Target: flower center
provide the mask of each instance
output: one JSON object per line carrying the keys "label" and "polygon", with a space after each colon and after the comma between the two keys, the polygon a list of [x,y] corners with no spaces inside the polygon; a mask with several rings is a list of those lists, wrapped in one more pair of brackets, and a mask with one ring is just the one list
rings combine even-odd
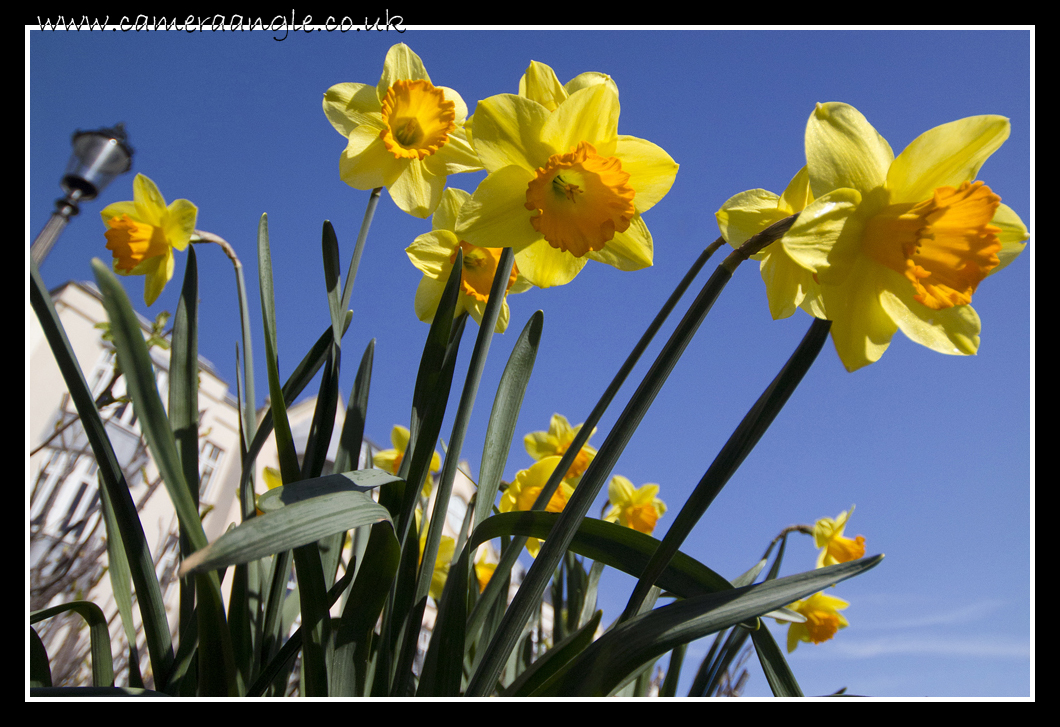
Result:
{"label": "flower center", "polygon": [[[583,447],[575,457],[564,478],[565,479],[573,479],[582,475],[585,471],[590,463],[590,456]],[[557,446],[555,454],[561,457],[566,453],[572,441],[566,443],[562,443]]]}
{"label": "flower center", "polygon": [[846,537],[833,538],[827,547],[827,553],[841,563],[855,560],[864,556],[865,550],[865,538],[859,534],[856,539],[844,538]]}
{"label": "flower center", "polygon": [[649,502],[632,506],[628,508],[624,514],[629,526],[635,530],[642,533],[648,534],[652,533],[658,519],[658,512],[654,504]]}
{"label": "flower center", "polygon": [[915,300],[934,310],[969,304],[976,287],[999,262],[997,254],[1001,247],[998,237],[1001,228],[990,224],[1001,199],[981,182],[965,183],[958,188],[942,187],[936,189],[931,199],[914,205],[892,205],[868,221],[864,238],[865,252],[878,262],[904,275],[916,289]]}
{"label": "flower center", "polygon": [[[536,486],[527,486],[521,488],[518,494],[517,499],[516,509],[522,511],[529,511],[537,499],[543,488]],[[545,509],[548,512],[558,513],[563,511],[567,503],[567,499],[563,494],[562,484],[556,491],[551,498]]]}
{"label": "flower center", "polygon": [[118,270],[129,273],[146,259],[166,254],[169,246],[162,229],[151,225],[133,220],[126,213],[118,217],[112,217],[108,222],[111,229],[104,233],[107,240],[106,248],[112,251]]}
{"label": "flower center", "polygon": [[[498,265],[502,248],[486,248],[474,246],[461,240],[460,248],[463,252],[463,267],[461,277],[461,285],[463,293],[479,301],[487,301]],[[512,287],[518,276],[518,270],[514,263],[506,287],[506,292]],[[452,264],[456,263],[456,251],[449,257]]]}
{"label": "flower center", "polygon": [[805,626],[810,637],[813,643],[820,643],[832,639],[838,630],[839,626],[839,618],[838,614],[831,613],[824,611],[812,611],[804,614],[807,620]]}
{"label": "flower center", "polygon": [[443,91],[425,80],[407,81],[399,80],[389,87],[382,105],[382,119],[386,127],[380,133],[386,149],[399,159],[404,158],[421,160],[435,153],[447,143],[449,134],[456,129],[455,102],[445,100]]}
{"label": "flower center", "polygon": [[619,232],[626,232],[636,211],[633,202],[635,192],[628,184],[630,175],[623,171],[619,159],[599,156],[591,144],[583,141],[569,153],[552,155],[544,168],[539,168],[527,188],[525,208],[538,212],[530,218],[531,224],[553,247],[580,257],[591,251],[599,251]]}

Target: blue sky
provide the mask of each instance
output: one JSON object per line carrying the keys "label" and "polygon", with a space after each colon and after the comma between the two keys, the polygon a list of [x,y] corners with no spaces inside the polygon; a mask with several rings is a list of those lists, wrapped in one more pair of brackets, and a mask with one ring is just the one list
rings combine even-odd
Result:
{"label": "blue sky", "polygon": [[[577,31],[409,30],[291,33],[281,42],[264,32],[29,32],[27,43],[27,238],[37,234],[53,208],[73,131],[125,123],[136,154],[133,170],[153,178],[168,201],[186,197],[199,207],[198,227],[230,240],[247,268],[252,308],[257,306],[255,239],[259,215],[268,212],[276,286],[281,374],[285,377],[328,323],[319,244],[322,222],[332,220],[346,266],[369,195],[340,181],[337,164],[345,143],[320,110],[323,92],[339,82],[377,83],[388,47],[402,41],[420,55],[434,83],[454,88],[469,106],[496,93],[514,93],[531,59],[553,66],[562,83],[587,70],[611,74],[621,93],[620,131],[661,145],[681,166],[670,194],[644,216],[655,246],[654,267],[630,274],[591,262],[570,285],[511,296],[512,326],[493,346],[463,454],[475,475],[493,391],[518,332],[537,308],[546,314],[542,345],[516,434],[545,429],[554,411],[582,422],[638,337],[700,250],[719,235],[713,214],[729,196],[756,186],[780,193],[804,162],[803,131],[816,102],[842,101],[857,107],[898,152],[924,130],[968,115],[999,114],[1011,118],[1012,134],[979,175],[1032,229],[1031,245],[1016,262],[981,285],[972,302],[983,323],[981,350],[975,357],[941,356],[897,334],[880,362],[848,374],[829,344],[773,426],[709,510],[683,549],[729,578],[749,568],[780,529],[858,507],[846,533],[866,536],[868,552],[888,555],[876,569],[836,587],[851,626],[823,645],[802,644],[789,660],[806,694],[827,694],[845,685],[853,693],[886,696],[1028,696],[1032,688],[1032,534],[1033,129],[1032,33],[1027,30]],[[615,469],[637,484],[656,482],[672,512],[658,523],[660,536],[740,419],[790,355],[811,321],[802,311],[780,322],[770,319],[762,279],[753,263],[741,267],[687,351]],[[377,338],[367,434],[384,444],[394,423],[407,423],[414,379],[427,326],[416,319],[411,303],[420,278],[403,251],[431,222],[406,216],[383,194],[352,297],[355,319],[344,341],[343,396],[348,395],[359,356],[370,339]],[[203,319],[200,349],[233,384],[238,321],[231,267],[217,249],[198,248]],[[107,203],[132,198],[132,173],[118,179],[70,225],[41,270],[47,285],[91,277],[90,258],[108,258],[98,213]],[[141,278],[125,279],[130,297],[145,316],[175,308],[184,256],[178,254],[178,275],[150,310],[143,305]],[[609,573],[601,599],[605,623],[619,615],[634,580]],[[817,554],[809,537],[791,539],[783,573],[812,569]],[[591,441],[599,445],[662,342],[654,345]],[[747,696],[768,696],[768,687],[752,656]],[[267,392],[261,334],[255,334],[258,397]],[[516,441],[506,473],[509,478],[533,462]],[[449,185],[472,192],[483,174],[450,175]],[[690,646],[685,683],[710,645]],[[457,375],[461,380],[472,345],[467,341]]]}

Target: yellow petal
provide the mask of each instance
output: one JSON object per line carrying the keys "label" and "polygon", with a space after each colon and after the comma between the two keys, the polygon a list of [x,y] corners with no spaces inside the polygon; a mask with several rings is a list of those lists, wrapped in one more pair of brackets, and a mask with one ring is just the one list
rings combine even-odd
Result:
{"label": "yellow petal", "polygon": [[842,103],[818,103],[807,125],[805,142],[811,189],[815,197],[820,197],[834,190],[846,187],[856,189],[864,195],[885,185],[888,169],[894,157],[890,145],[876,131],[862,114],[853,107]]}
{"label": "yellow petal", "polygon": [[365,124],[356,128],[349,134],[347,147],[340,158],[340,178],[354,189],[368,190],[386,186],[398,178],[404,168],[410,164],[409,160],[396,159],[386,148],[379,136],[379,130]]}
{"label": "yellow petal", "polygon": [[471,199],[471,195],[465,191],[449,187],[443,193],[441,201],[432,218],[432,230],[455,231],[459,211],[464,204]]}
{"label": "yellow petal", "polygon": [[821,287],[825,308],[832,322],[831,335],[840,359],[848,371],[853,371],[878,360],[889,345],[898,326],[880,303],[879,292],[887,284],[887,276],[893,272],[862,257],[852,265],[848,276],[842,285]]}
{"label": "yellow petal", "polygon": [[162,227],[163,219],[166,208],[166,202],[155,183],[143,174],[137,174],[133,182],[134,198],[139,220],[157,227]]}
{"label": "yellow petal", "polygon": [[937,310],[933,310],[914,300],[915,289],[904,283],[904,277],[887,269],[882,275],[894,276],[880,295],[880,302],[883,308],[908,338],[937,352],[953,355],[972,355],[976,353],[980,342],[981,323],[977,314],[970,305],[959,305]]}
{"label": "yellow petal", "polygon": [[553,248],[544,238],[516,252],[515,259],[521,273],[536,286],[543,288],[566,284],[572,281],[586,264],[590,256],[575,257],[571,254]]}
{"label": "yellow petal", "polygon": [[607,242],[603,250],[590,252],[586,255],[591,259],[611,265],[618,269],[628,271],[639,270],[653,265],[653,239],[647,227],[639,215],[630,220],[629,228],[623,232],[616,232],[613,238]]}
{"label": "yellow petal", "polygon": [[964,182],[974,181],[979,169],[988,157],[1001,146],[1010,134],[1010,120],[1001,116],[977,116],[958,120],[931,129],[917,137],[894,161],[886,175],[891,204],[917,203],[930,198],[938,187],[958,187]]}
{"label": "yellow petal", "polygon": [[173,275],[175,264],[171,249],[167,249],[165,254],[144,262],[153,268],[146,273],[144,298],[147,305],[152,305],[161,293],[166,285]]}
{"label": "yellow petal", "polygon": [[[460,209],[455,233],[460,239],[481,247],[512,247],[517,252],[536,241],[543,241],[541,234],[536,231],[530,222],[531,213],[525,208],[527,186],[534,177],[534,173],[523,167],[513,165],[491,173],[479,185],[472,197]],[[523,264],[519,263],[520,270],[526,275]]]}
{"label": "yellow petal", "polygon": [[416,217],[425,218],[431,215],[440,201],[446,178],[432,174],[420,163],[413,161],[405,166],[401,174],[388,187],[391,196],[400,209]]}
{"label": "yellow petal", "polygon": [[405,44],[399,43],[389,49],[384,62],[384,69],[377,87],[377,95],[380,102],[385,98],[389,87],[399,80],[430,80],[420,57]]}
{"label": "yellow petal", "polygon": [[491,173],[513,164],[529,171],[544,165],[554,150],[541,141],[541,130],[549,116],[549,111],[539,104],[528,99],[509,94],[500,94],[480,101],[476,108],[474,119],[474,131],[472,144],[486,170]]}
{"label": "yellow petal", "polygon": [[822,283],[840,284],[852,265],[861,254],[860,235],[863,223],[856,214],[862,198],[855,189],[838,189],[816,199],[802,211],[790,230],[781,238],[785,251],[801,266],[817,273]]}
{"label": "yellow petal", "polygon": [[628,136],[620,136],[613,154],[621,160],[623,170],[630,175],[629,185],[637,191],[633,201],[638,213],[642,214],[651,208],[668,193],[674,183],[679,166],[662,148],[646,140]]}
{"label": "yellow petal", "polygon": [[341,83],[333,86],[324,93],[323,109],[328,120],[339,133],[345,137],[355,128],[369,120],[368,114],[378,115],[382,108],[374,86],[361,83]]}
{"label": "yellow petal", "polygon": [[778,209],[779,197],[775,194],[763,189],[752,189],[735,195],[725,202],[715,216],[724,239],[733,247],[738,247],[754,235],[789,215],[785,214]]}
{"label": "yellow petal", "polygon": [[163,228],[166,237],[172,247],[181,251],[186,248],[195,229],[197,217],[197,207],[187,199],[178,199],[168,206]]}
{"label": "yellow petal", "polygon": [[1001,249],[997,254],[999,265],[992,269],[987,275],[993,275],[1011,263],[1027,246],[1022,242],[1030,237],[1027,229],[1017,214],[1005,204],[1000,204],[990,224],[999,227],[998,238],[1001,243]]}
{"label": "yellow petal", "polygon": [[568,97],[568,93],[559,81],[553,69],[547,65],[536,61],[531,61],[530,65],[520,80],[518,94],[544,106],[551,112]]}
{"label": "yellow petal", "polygon": [[582,142],[588,142],[595,145],[603,156],[610,156],[610,152],[602,148],[601,142],[616,140],[620,107],[617,95],[606,85],[601,84],[582,89],[573,94],[551,114],[545,120],[541,128],[540,137],[554,152],[566,153]]}

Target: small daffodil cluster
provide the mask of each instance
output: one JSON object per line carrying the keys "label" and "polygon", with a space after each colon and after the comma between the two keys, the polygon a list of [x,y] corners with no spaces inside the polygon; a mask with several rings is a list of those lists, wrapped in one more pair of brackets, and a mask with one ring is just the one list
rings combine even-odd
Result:
{"label": "small daffodil cluster", "polygon": [[[582,425],[572,426],[563,415],[553,414],[548,431],[532,432],[524,437],[525,449],[537,462],[526,469],[519,471],[502,495],[498,508],[502,512],[530,510],[581,429]],[[609,488],[609,508],[604,519],[651,535],[659,517],[666,512],[666,504],[657,497],[659,485],[650,484],[637,488],[625,477],[617,475],[612,478]],[[561,513],[597,452],[585,441],[544,510]],[[535,557],[540,548],[540,541],[530,538],[526,548]]]}
{"label": "small daffodil cluster", "polygon": [[[839,611],[847,608],[849,603],[837,597],[820,592],[805,599],[789,604],[787,608],[805,617],[805,623],[789,623],[787,639],[787,652],[794,651],[799,642],[820,643],[832,639],[839,629],[847,627],[849,623]],[[824,518],[817,520],[812,529],[815,545],[821,549],[816,564],[817,568],[848,562],[863,557],[865,552],[865,538],[859,534],[855,539],[844,537],[843,531],[854,510],[853,504],[849,511],[845,511],[835,518]]]}

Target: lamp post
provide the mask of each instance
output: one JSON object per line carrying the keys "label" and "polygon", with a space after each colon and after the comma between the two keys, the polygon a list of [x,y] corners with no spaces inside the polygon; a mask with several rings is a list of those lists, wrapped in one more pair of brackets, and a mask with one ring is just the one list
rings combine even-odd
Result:
{"label": "lamp post", "polygon": [[43,229],[31,246],[31,259],[39,266],[47,256],[50,250],[72,216],[78,214],[80,201],[93,199],[117,176],[131,170],[133,149],[128,145],[124,125],[120,122],[116,126],[92,131],[77,131],[72,138],[73,151],[60,184],[67,196],[56,200],[56,209]]}

